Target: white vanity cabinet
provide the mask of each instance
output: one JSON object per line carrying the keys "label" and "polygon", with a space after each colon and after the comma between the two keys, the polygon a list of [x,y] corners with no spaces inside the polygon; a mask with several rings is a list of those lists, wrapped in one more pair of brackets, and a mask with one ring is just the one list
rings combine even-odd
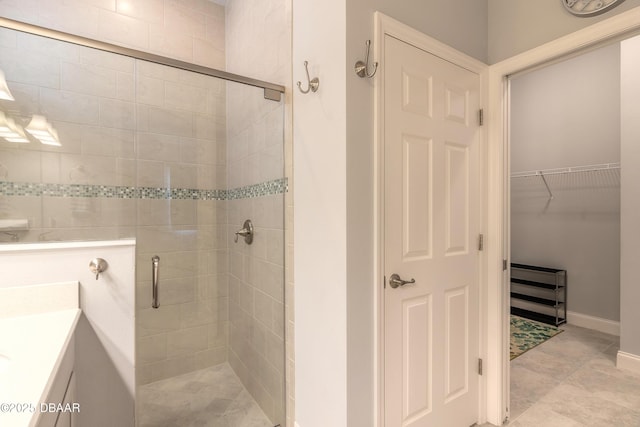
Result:
{"label": "white vanity cabinet", "polygon": [[72,411],[59,412],[58,417],[55,427],[75,427],[74,419],[75,421],[75,412],[73,412],[74,404],[77,402],[76,397],[75,374],[72,373],[65,394],[64,399],[62,402],[64,408],[72,408]]}
{"label": "white vanity cabinet", "polygon": [[53,379],[50,383],[50,387],[45,391],[36,415],[37,419],[36,427],[70,427],[74,426],[75,413],[72,409],[77,408],[76,404],[74,366],[75,358],[75,336],[69,342],[64,352],[61,356],[61,361],[57,371],[52,375]]}

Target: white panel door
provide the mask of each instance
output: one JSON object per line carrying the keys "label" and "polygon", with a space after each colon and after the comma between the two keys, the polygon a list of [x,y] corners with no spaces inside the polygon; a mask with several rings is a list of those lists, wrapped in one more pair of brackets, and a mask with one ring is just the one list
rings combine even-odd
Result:
{"label": "white panel door", "polygon": [[[384,116],[384,265],[386,281],[385,294],[385,427],[468,427],[478,420],[479,378],[477,370],[479,351],[479,263],[477,245],[479,229],[479,133],[478,120],[480,79],[478,75],[387,35],[385,39]],[[389,281],[393,274],[416,282],[394,287]]]}

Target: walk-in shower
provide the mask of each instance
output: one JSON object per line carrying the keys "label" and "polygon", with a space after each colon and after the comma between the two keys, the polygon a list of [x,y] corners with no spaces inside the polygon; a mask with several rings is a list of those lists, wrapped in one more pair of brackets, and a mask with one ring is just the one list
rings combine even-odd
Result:
{"label": "walk-in shower", "polygon": [[[1,243],[136,239],[136,331],[137,426],[219,425],[232,427],[285,425],[284,194],[288,187],[284,174],[284,108],[280,86],[3,19],[0,23],[0,65],[15,100],[0,100],[0,110],[27,142],[11,142],[9,138],[0,138],[0,220],[22,220],[23,227],[0,229]],[[60,145],[46,145],[24,130],[35,116],[44,117]],[[251,220],[251,245],[244,237],[249,233],[245,221]]]}

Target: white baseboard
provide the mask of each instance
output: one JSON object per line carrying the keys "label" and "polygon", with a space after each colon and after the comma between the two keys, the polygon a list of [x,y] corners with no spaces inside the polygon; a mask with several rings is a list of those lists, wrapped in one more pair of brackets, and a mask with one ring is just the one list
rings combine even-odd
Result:
{"label": "white baseboard", "polygon": [[620,369],[624,369],[635,373],[640,374],[640,356],[628,353],[622,351],[618,351],[617,356],[617,361],[616,366]]}
{"label": "white baseboard", "polygon": [[620,336],[620,322],[596,317],[575,312],[569,311],[567,313],[567,323],[572,325],[590,329],[613,335]]}

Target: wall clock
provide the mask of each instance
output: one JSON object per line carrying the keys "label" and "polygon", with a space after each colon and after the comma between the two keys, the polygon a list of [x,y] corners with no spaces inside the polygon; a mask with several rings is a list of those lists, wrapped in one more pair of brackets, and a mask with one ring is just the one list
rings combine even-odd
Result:
{"label": "wall clock", "polygon": [[581,17],[587,17],[597,15],[605,12],[622,3],[625,0],[561,0],[565,8],[574,15]]}

